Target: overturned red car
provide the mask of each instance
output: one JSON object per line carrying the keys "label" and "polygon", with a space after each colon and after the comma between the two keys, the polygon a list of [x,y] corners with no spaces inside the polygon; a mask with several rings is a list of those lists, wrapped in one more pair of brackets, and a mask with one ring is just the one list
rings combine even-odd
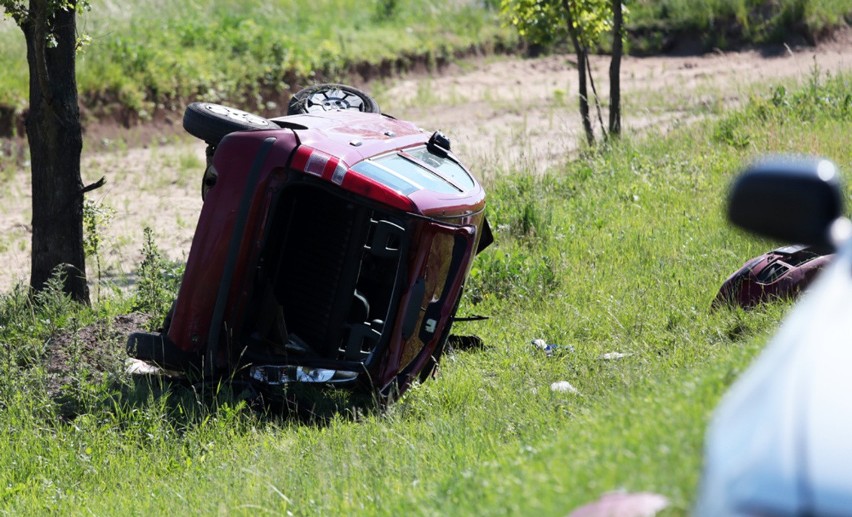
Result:
{"label": "overturned red car", "polygon": [[744,308],[750,308],[770,300],[794,298],[802,291],[807,288],[820,272],[833,258],[833,254],[815,246],[791,245],[773,250],[749,261],[727,279],[720,288],[714,301],[714,306],[732,305],[736,304]]}
{"label": "overturned red car", "polygon": [[235,376],[269,386],[303,382],[367,387],[385,395],[403,392],[412,381],[428,379],[443,352],[473,257],[493,240],[484,216],[485,194],[482,187],[451,151],[449,140],[439,132],[427,133],[413,124],[381,114],[376,102],[358,89],[342,85],[318,85],[295,94],[286,116],[268,119],[219,105],[195,102],[186,109],[183,127],[208,144],[208,165],[203,182],[204,201],[178,296],[159,333],[134,333],[128,340],[128,354],[137,359],[180,372],[197,371],[210,376]]}

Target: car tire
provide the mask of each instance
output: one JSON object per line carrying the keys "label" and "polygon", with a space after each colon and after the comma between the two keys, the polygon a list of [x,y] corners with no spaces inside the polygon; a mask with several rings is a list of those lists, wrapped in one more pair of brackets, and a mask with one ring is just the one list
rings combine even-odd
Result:
{"label": "car tire", "polygon": [[217,145],[227,134],[238,131],[272,129],[277,127],[273,122],[265,118],[240,110],[217,104],[202,102],[195,102],[186,107],[183,119],[183,127],[187,132],[213,146]]}
{"label": "car tire", "polygon": [[291,99],[288,106],[288,115],[305,114],[318,111],[347,110],[374,113],[381,113],[378,103],[368,94],[356,88],[342,84],[324,83],[305,88],[296,93]]}

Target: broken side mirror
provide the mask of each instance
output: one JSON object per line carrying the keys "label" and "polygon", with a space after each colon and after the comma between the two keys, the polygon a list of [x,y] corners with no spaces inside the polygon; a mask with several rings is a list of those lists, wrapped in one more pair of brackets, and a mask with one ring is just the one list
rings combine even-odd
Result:
{"label": "broken side mirror", "polygon": [[735,181],[730,192],[728,202],[728,217],[733,224],[756,234],[786,242],[834,248],[846,240],[852,232],[852,223],[842,216],[844,210],[843,193],[838,170],[832,162],[821,158],[793,156],[775,156],[765,158],[751,165]]}

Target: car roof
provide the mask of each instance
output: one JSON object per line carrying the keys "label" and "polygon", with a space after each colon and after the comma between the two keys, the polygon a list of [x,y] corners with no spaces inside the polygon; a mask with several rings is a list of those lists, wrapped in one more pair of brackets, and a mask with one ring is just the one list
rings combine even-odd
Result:
{"label": "car roof", "polygon": [[[371,158],[377,158],[402,150],[410,151],[414,148],[426,146],[432,134],[411,123],[383,114],[342,111],[313,112],[308,114],[292,115],[271,119],[276,125],[294,132],[299,144],[334,157],[343,162],[346,167],[358,169],[361,174],[367,173],[359,164]],[[417,190],[406,194],[425,215],[433,212],[448,216],[455,214],[466,214],[479,211],[484,207],[484,192],[480,184],[465,170],[468,181],[460,183],[447,174],[447,170],[438,170],[430,165],[428,171],[459,189],[448,194],[447,189],[435,189],[421,183]],[[397,191],[394,185],[372,176],[376,180]],[[465,168],[449,152],[449,157],[461,169]],[[419,166],[428,167],[421,160]]]}
{"label": "car roof", "polygon": [[400,149],[426,143],[429,137],[428,133],[411,122],[399,120],[386,115],[351,111],[323,111],[306,114],[286,116],[272,119],[277,125],[292,130],[297,136],[301,145],[306,145],[339,158],[350,166],[368,158]]}

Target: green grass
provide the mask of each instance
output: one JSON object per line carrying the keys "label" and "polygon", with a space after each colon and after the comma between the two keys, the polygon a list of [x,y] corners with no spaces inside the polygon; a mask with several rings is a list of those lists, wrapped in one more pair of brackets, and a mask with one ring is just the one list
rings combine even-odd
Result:
{"label": "green grass", "polygon": [[[460,313],[491,315],[488,322],[458,324],[457,332],[479,334],[487,345],[484,350],[456,352],[444,358],[440,378],[416,387],[384,412],[366,403],[331,413],[322,408],[350,406],[343,392],[314,396],[323,418],[305,421],[254,407],[225,386],[195,392],[177,387],[132,382],[118,370],[95,374],[81,365],[58,398],[49,394],[45,349],[61,329],[72,330],[127,312],[141,301],[140,295],[108,299],[91,309],[76,307],[51,291],[31,302],[18,291],[0,300],[0,431],[10,438],[0,443],[0,512],[16,515],[58,514],[218,514],[519,515],[567,515],[572,508],[619,488],[660,492],[672,500],[671,516],[689,513],[700,475],[702,439],[708,419],[720,396],[760,349],[790,305],[779,304],[750,311],[708,309],[721,281],[747,259],[773,246],[729,228],[721,215],[727,186],[740,165],[762,152],[783,151],[823,155],[834,159],[847,174],[852,168],[852,150],[835,136],[850,133],[850,76],[825,79],[816,75],[800,89],[770,91],[716,122],[680,129],[654,141],[625,140],[602,152],[582,156],[544,178],[519,174],[489,182],[489,214],[498,242],[477,259]],[[562,346],[551,358],[529,344],[537,337]],[[565,379],[578,389],[579,394],[553,392],[550,384]],[[619,360],[600,359],[607,351],[631,354]],[[156,267],[146,273],[156,287]]]}
{"label": "green grass", "polygon": [[725,21],[734,21],[748,34],[760,36],[760,32],[748,32],[785,27],[775,27],[778,25],[796,23],[819,30],[827,26],[843,25],[852,13],[852,7],[843,0],[782,0],[774,2],[768,2],[764,0],[641,0],[630,6],[630,14],[638,25],[656,20],[671,23],[673,28],[690,29],[708,29]]}
{"label": "green grass", "polygon": [[[219,0],[208,2],[137,0],[133,2],[95,2],[92,11],[79,17],[79,31],[92,39],[78,56],[78,86],[85,116],[128,122],[145,121],[167,111],[181,111],[188,101],[198,99],[229,104],[263,113],[280,114],[291,92],[317,80],[355,82],[404,70],[416,62],[432,66],[466,52],[486,53],[518,47],[518,36],[500,20],[496,1],[431,2],[426,0],[373,0],[365,3],[352,0],[293,0],[274,2]],[[629,4],[630,49],[645,52],[659,51],[666,35],[680,33],[701,34],[705,48],[778,41],[795,32],[812,39],[832,28],[849,23],[852,18],[849,2],[844,0],[688,0],[645,0]],[[11,20],[0,20],[0,120],[4,111],[21,115],[27,106],[28,75],[23,37]]]}
{"label": "green grass", "polygon": [[715,47],[725,49],[745,44],[795,42],[803,38],[812,44],[832,29],[849,24],[852,20],[852,5],[844,0],[641,0],[629,5],[628,23],[631,30],[637,37],[632,40],[632,48],[637,51],[655,51],[663,44],[664,34],[688,34],[701,41],[707,51]]}
{"label": "green grass", "polygon": [[[218,0],[211,2],[170,2],[147,0],[143,1],[95,3],[91,12],[79,17],[78,28],[92,38],[78,58],[78,84],[82,101],[97,116],[126,108],[143,120],[158,110],[180,107],[189,99],[225,102],[259,111],[276,111],[265,102],[286,99],[285,94],[320,79],[341,80],[356,74],[354,68],[380,70],[403,69],[416,59],[431,65],[465,51],[515,45],[515,36],[496,22],[497,12],[476,1],[442,2],[381,0],[362,2],[351,0],[292,0],[281,2]],[[5,72],[0,78],[0,105],[21,108],[25,105],[27,75],[23,37],[10,20],[0,21],[0,64]]]}

